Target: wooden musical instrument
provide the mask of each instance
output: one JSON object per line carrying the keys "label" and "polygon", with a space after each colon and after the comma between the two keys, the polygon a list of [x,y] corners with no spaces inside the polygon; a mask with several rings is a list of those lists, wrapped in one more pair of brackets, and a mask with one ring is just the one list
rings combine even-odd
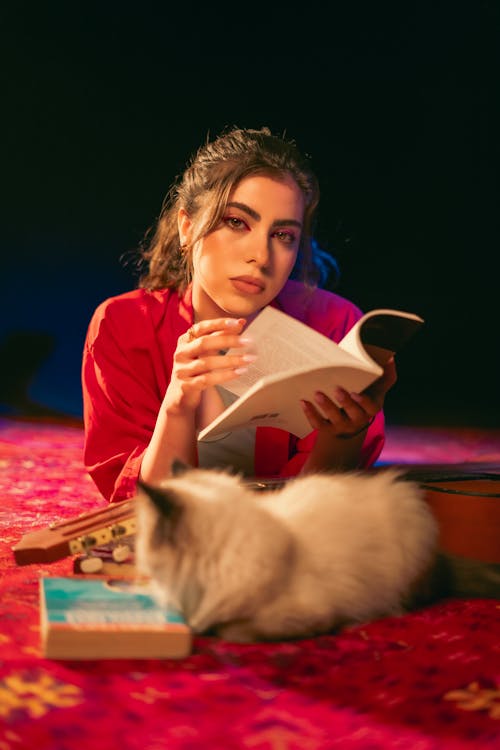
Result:
{"label": "wooden musical instrument", "polygon": [[[417,481],[425,491],[425,497],[437,519],[440,530],[440,545],[442,549],[451,553],[489,562],[500,562],[500,468],[481,464],[463,465],[429,465],[399,466],[406,478]],[[26,534],[13,549],[16,564],[48,563],[70,556],[85,555],[94,549],[119,542],[127,537],[133,537],[136,527],[135,522],[134,499],[107,506]],[[269,491],[279,488],[285,480],[279,479],[247,481],[249,487],[261,491]],[[375,470],[383,470],[383,465]]]}
{"label": "wooden musical instrument", "polygon": [[94,548],[118,541],[135,533],[135,523],[134,500],[127,500],[122,502],[109,505],[51,525],[47,527],[25,534],[13,550],[15,560],[18,565],[37,563],[50,563],[68,556],[87,553]]}
{"label": "wooden musical instrument", "polygon": [[408,476],[418,482],[425,491],[425,499],[429,504],[438,523],[439,531],[439,548],[451,554],[491,563],[500,563],[500,467],[488,467],[488,471],[481,471],[479,465],[472,474],[469,466],[468,472],[453,471],[453,467],[431,471],[414,467]]}

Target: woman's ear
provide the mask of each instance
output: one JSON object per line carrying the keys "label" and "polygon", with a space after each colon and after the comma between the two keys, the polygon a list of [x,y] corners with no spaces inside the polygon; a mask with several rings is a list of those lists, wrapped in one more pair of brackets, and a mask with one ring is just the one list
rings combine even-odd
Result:
{"label": "woman's ear", "polygon": [[189,216],[184,208],[179,208],[178,213],[177,220],[180,243],[181,247],[189,244],[191,234],[192,226],[192,222]]}

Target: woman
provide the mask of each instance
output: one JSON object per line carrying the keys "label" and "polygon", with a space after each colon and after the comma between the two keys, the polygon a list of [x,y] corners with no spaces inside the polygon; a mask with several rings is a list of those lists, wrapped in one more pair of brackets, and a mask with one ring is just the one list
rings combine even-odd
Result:
{"label": "woman", "polygon": [[[303,402],[303,408],[311,426],[311,434],[300,440],[282,430],[261,427],[235,432],[214,444],[197,443],[197,432],[225,407],[227,395],[223,384],[239,375],[252,360],[251,343],[245,336],[245,325],[266,305],[276,306],[338,342],[362,313],[352,302],[313,285],[313,226],[319,195],[316,177],[293,143],[271,134],[267,128],[253,130],[233,129],[201,147],[170,192],[151,242],[142,251],[148,268],[136,290],[104,301],[93,315],[86,338],[82,369],[85,434],[85,464],[102,494],[113,502],[134,495],[137,477],[154,484],[167,475],[175,457],[193,465],[226,466],[254,477],[290,476],[307,472],[371,466],[380,453],[384,442],[383,399],[397,377],[392,360],[381,378],[363,395],[337,389],[334,402],[318,392],[317,403]],[[302,280],[289,279],[300,268]],[[226,350],[237,347],[239,354],[225,354]]]}

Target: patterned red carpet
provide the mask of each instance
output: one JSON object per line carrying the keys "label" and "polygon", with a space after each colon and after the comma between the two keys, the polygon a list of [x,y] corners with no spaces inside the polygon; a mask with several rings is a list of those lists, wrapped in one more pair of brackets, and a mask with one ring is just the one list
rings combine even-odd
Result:
{"label": "patterned red carpet", "polygon": [[[338,635],[306,640],[243,647],[209,638],[195,638],[193,655],[182,661],[138,661],[54,662],[42,658],[39,649],[37,581],[40,573],[69,574],[73,565],[69,559],[49,565],[15,566],[11,549],[26,532],[104,505],[81,464],[82,432],[78,426],[0,420],[0,523],[2,529],[0,555],[0,750],[132,749],[143,750],[247,750],[391,750],[480,750],[500,747],[500,603],[489,600],[466,601],[450,600],[407,616],[351,628]],[[500,432],[392,427],[382,459],[387,463],[500,462]]]}

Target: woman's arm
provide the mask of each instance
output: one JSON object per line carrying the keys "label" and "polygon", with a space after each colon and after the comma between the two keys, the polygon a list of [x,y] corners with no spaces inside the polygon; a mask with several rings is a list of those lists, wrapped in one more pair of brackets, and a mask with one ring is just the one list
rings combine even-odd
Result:
{"label": "woman's arm", "polygon": [[221,383],[235,377],[236,371],[245,366],[245,348],[240,356],[222,356],[219,350],[246,345],[239,335],[245,320],[222,319],[198,323],[189,330],[195,332],[195,337],[183,332],[168,348],[156,325],[148,327],[149,316],[138,316],[134,304],[134,314],[129,314],[124,304],[120,304],[118,309],[111,304],[112,310],[101,308],[90,324],[84,350],[82,369],[85,432],[84,463],[101,493],[109,500],[117,502],[133,495],[139,475],[149,482],[158,481],[168,475],[173,457],[196,464],[196,412],[203,392],[208,386]]}
{"label": "woman's arm", "polygon": [[[169,475],[172,461],[177,458],[193,466],[197,464],[197,412],[204,391],[210,387],[221,384],[235,377],[244,370],[249,360],[245,348],[247,339],[239,336],[246,320],[229,318],[202,321],[193,325],[188,332],[179,338],[174,357],[171,379],[161,406],[152,436],[143,456],[140,475],[143,480],[154,483]],[[236,347],[242,348],[241,355],[225,355],[223,351]]]}

